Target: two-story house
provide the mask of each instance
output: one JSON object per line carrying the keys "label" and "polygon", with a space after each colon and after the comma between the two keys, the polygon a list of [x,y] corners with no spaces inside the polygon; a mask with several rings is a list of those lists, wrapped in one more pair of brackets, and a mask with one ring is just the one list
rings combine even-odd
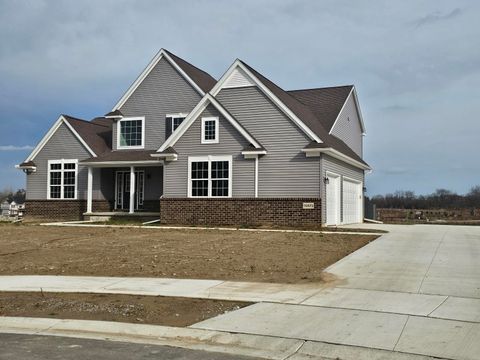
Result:
{"label": "two-story house", "polygon": [[24,162],[16,166],[27,173],[26,213],[31,217],[80,219],[97,215],[112,216],[119,214],[158,216],[165,223],[179,224],[284,225],[306,225],[354,223],[363,221],[364,172],[370,168],[363,158],[363,138],[365,130],[355,88],[348,86],[285,91],[242,61],[237,59],[218,81],[208,74],[162,48],[107,115],[87,121],[62,114]]}

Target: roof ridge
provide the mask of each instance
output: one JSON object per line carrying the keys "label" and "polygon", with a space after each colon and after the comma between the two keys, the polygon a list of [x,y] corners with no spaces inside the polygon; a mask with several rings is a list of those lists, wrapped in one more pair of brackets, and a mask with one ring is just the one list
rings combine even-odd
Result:
{"label": "roof ridge", "polygon": [[183,61],[189,65],[202,72],[207,75],[211,77],[216,81],[217,81],[213,76],[204,70],[200,68],[186,60],[168,50],[164,48],[162,49],[170,55],[172,55],[177,58]]}
{"label": "roof ridge", "polygon": [[301,91],[318,90],[330,89],[339,88],[354,87],[354,85],[353,84],[349,84],[347,85],[342,85],[332,86],[313,88],[306,88],[298,89],[286,90],[288,93]]}
{"label": "roof ridge", "polygon": [[[67,120],[72,120],[84,122],[84,123],[92,125],[99,126],[106,128],[110,128],[109,127],[95,123],[94,123],[90,120],[86,120],[78,118],[65,114],[61,114],[62,116],[67,118]],[[98,118],[94,118],[94,119],[103,118],[101,117],[96,117]]]}

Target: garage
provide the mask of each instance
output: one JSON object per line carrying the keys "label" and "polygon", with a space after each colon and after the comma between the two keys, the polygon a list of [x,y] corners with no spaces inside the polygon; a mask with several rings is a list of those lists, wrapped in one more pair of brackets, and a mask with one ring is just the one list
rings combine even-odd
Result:
{"label": "garage", "polygon": [[363,218],[362,200],[362,183],[349,178],[343,177],[342,186],[342,201],[343,219],[342,223],[347,224],[358,223],[362,222]]}

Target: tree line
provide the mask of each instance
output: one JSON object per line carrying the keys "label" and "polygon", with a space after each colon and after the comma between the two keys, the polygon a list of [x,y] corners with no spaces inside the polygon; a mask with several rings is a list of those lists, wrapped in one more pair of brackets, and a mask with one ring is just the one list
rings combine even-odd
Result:
{"label": "tree line", "polygon": [[13,190],[9,189],[5,189],[1,191],[0,192],[0,203],[5,201],[6,200],[9,202],[14,201],[18,204],[24,203],[25,199],[26,191],[23,189],[18,189],[18,190],[14,192]]}
{"label": "tree line", "polygon": [[434,193],[427,195],[417,195],[412,191],[397,191],[393,194],[379,195],[375,195],[369,200],[376,205],[377,208],[389,208],[412,209],[437,209],[470,208],[480,208],[480,185],[472,187],[468,193],[461,195],[446,189],[437,189]]}

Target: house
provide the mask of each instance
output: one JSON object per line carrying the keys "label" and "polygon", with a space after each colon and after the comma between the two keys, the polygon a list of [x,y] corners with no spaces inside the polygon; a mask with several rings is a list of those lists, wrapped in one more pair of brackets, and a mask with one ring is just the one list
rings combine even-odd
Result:
{"label": "house", "polygon": [[161,222],[179,224],[215,224],[332,225],[363,222],[364,173],[370,167],[363,159],[363,138],[365,130],[355,87],[351,85],[334,87],[285,91],[241,60],[236,60],[218,81],[205,72],[162,48],[140,75],[107,114],[88,121],[62,114],[23,163],[16,166],[27,173],[27,216],[76,219],[129,214],[160,217]]}
{"label": "house", "polygon": [[1,203],[0,208],[1,212],[0,215],[4,217],[23,217],[25,206],[24,204],[17,204],[14,200],[9,203],[6,199],[5,201]]}

